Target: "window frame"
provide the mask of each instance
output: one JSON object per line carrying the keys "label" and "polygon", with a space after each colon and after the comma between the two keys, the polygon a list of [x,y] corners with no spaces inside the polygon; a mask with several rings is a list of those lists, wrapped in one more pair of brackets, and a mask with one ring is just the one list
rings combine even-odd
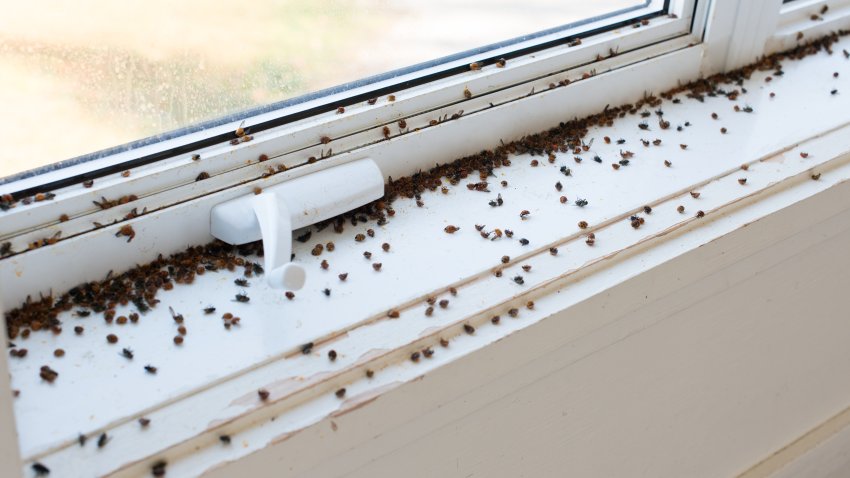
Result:
{"label": "window frame", "polygon": [[[690,62],[681,69],[695,78],[699,75],[729,69],[758,57],[766,52],[783,13],[778,10],[782,0],[714,0],[709,3],[701,0],[691,22],[693,29],[689,33],[612,57],[603,74],[572,83],[563,93],[599,88],[605,78],[616,78],[613,83],[622,87],[635,77],[637,68],[653,68],[675,55],[677,59],[688,58]],[[220,156],[238,160],[254,156],[261,150],[258,146],[270,147],[276,140],[282,144],[290,142],[294,127],[302,128],[298,133],[306,137],[313,136],[313,146],[296,149],[272,158],[274,160],[288,156],[299,156],[301,160],[284,173],[272,178],[275,183],[368,155],[385,159],[398,153],[399,142],[411,140],[413,135],[402,135],[389,141],[374,140],[383,125],[391,124],[401,118],[412,118],[418,114],[404,113],[400,106],[405,101],[413,105],[416,98],[436,97],[446,90],[456,90],[465,80],[448,84],[446,79],[417,91],[409,98],[398,97],[397,104],[384,103],[377,105],[385,114],[375,127],[367,131],[355,122],[375,114],[376,109],[364,108],[358,111],[358,116],[338,117],[331,114],[306,119],[301,122],[258,134],[254,141],[236,148],[243,157],[225,147],[206,150],[204,159]],[[223,177],[211,183],[208,188],[190,196],[183,195],[183,191],[156,191],[141,198],[162,196],[161,207],[149,210],[161,217],[172,216],[179,209],[187,209],[201,202],[212,203],[247,193],[254,184],[261,180],[257,173],[263,170],[264,164],[255,163],[221,173]],[[329,124],[339,128],[370,132],[373,140],[354,142],[346,154],[330,156],[329,160],[306,165],[302,158],[319,147],[315,142],[317,131],[336,131]],[[66,203],[66,198],[58,196],[55,201],[35,205],[46,214],[23,231],[6,232],[7,236],[39,233],[56,225],[55,221],[43,222],[44,218],[56,216],[55,212]],[[111,178],[105,181],[96,181],[97,188],[77,191],[81,203],[87,201],[92,194],[125,190],[132,181],[137,179],[135,172],[131,178]],[[441,130],[448,135],[465,135],[476,122],[487,121],[484,109],[464,117],[463,121],[449,122],[434,127],[434,131]],[[193,161],[183,156],[172,164],[162,164],[144,173],[153,181],[158,177],[174,174],[183,167],[194,175]],[[611,39],[597,38],[587,40],[578,48],[566,52],[572,59],[591,57],[610,45]],[[592,60],[555,71],[555,75],[565,72],[577,73],[605,63]],[[514,92],[508,92],[504,105],[521,105],[525,100],[511,96]],[[460,103],[456,101],[446,106],[428,109],[427,113],[450,111]],[[775,15],[759,15],[759,9],[777,5]],[[755,33],[748,29],[747,20],[761,17]],[[33,210],[18,208],[11,217],[23,218]],[[508,107],[489,111],[490,117],[508,114]],[[91,211],[90,207],[79,215],[87,220],[102,211]],[[44,251],[32,251],[22,255],[21,261],[37,254],[45,258]],[[0,407],[11,409],[11,402],[0,398]],[[597,106],[598,99],[586,99],[588,108]],[[128,208],[116,208],[108,214],[124,214]],[[456,157],[458,152],[446,146],[447,156]],[[625,90],[622,95],[635,97],[634,90]],[[537,66],[548,59],[539,54]],[[551,74],[531,81],[547,81]],[[77,247],[86,248],[82,240],[76,240]],[[9,435],[0,436],[14,436],[14,427],[9,427]],[[412,164],[403,164],[398,167],[410,169]],[[465,78],[474,78],[475,72],[469,72]],[[640,36],[650,30],[639,28]],[[511,90],[508,86],[492,93]],[[109,235],[112,231],[100,231],[100,235]],[[86,230],[74,236],[81,236],[92,231]],[[231,132],[234,124],[225,126]],[[131,257],[130,264],[136,262],[136,257]],[[0,382],[0,388],[9,386]],[[511,71],[505,68],[500,74]],[[0,390],[1,394],[10,390]]]}

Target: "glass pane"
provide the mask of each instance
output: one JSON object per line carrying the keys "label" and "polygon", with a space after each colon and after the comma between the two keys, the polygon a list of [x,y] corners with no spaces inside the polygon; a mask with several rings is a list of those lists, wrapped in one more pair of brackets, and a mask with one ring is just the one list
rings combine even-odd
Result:
{"label": "glass pane", "polygon": [[499,41],[643,4],[636,0],[509,0],[350,0],[259,0],[246,4],[189,0],[174,2],[163,0],[131,1],[79,0],[72,2],[20,2],[0,15],[0,99],[8,124],[0,130],[0,177],[169,131],[262,104],[266,104]]}

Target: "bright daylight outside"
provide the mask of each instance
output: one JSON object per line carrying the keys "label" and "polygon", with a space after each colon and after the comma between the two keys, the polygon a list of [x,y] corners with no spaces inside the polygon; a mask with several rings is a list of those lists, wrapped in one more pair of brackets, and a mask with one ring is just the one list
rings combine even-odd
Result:
{"label": "bright daylight outside", "polygon": [[72,2],[17,2],[0,16],[0,98],[7,126],[0,129],[0,177],[126,143],[251,107],[266,104],[436,58],[639,4],[638,0],[430,0],[262,0],[248,3],[156,0],[140,1],[79,0]]}

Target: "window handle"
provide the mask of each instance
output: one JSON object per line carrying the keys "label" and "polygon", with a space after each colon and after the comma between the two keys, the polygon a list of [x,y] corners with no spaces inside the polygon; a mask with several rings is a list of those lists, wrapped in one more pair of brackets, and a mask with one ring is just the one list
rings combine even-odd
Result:
{"label": "window handle", "polygon": [[361,159],[292,179],[265,189],[260,194],[249,194],[214,206],[211,212],[211,232],[214,237],[230,244],[239,245],[262,239],[267,281],[271,287],[295,290],[302,288],[306,279],[306,272],[301,265],[290,262],[292,251],[292,231],[344,213],[383,196],[384,192],[383,174],[372,159]]}

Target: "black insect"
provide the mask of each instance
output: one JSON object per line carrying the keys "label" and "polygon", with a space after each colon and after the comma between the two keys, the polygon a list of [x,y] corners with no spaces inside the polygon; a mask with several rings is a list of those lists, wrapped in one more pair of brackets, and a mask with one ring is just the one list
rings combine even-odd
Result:
{"label": "black insect", "polygon": [[522,276],[518,275],[511,279],[517,284],[522,285],[524,284],[524,280]]}
{"label": "black insect", "polygon": [[50,473],[50,469],[44,465],[38,462],[36,462],[32,464],[32,468],[36,475],[39,476],[45,476],[49,474]]}
{"label": "black insect", "polygon": [[595,156],[594,156],[593,160],[598,163],[602,163],[602,158],[601,158],[597,155]]}
{"label": "black insect", "polygon": [[616,141],[617,144],[621,145],[626,143],[626,140],[622,138],[621,138]]}
{"label": "black insect", "polygon": [[128,348],[123,348],[122,352],[122,356],[130,360],[134,359],[134,354],[132,350]]}
{"label": "black insect", "polygon": [[329,288],[325,288],[323,291],[324,295],[329,296],[331,295],[331,290]]}
{"label": "black insect", "polygon": [[106,433],[104,431],[99,437],[97,443],[98,448],[102,448],[108,443],[110,439]]}
{"label": "black insect", "polygon": [[490,200],[488,204],[492,207],[498,207],[503,205],[503,200],[500,194],[498,194],[496,199],[494,200]]}
{"label": "black insect", "polygon": [[565,166],[561,166],[560,168],[560,172],[566,176],[571,176],[571,169]]}
{"label": "black insect", "polygon": [[206,307],[203,310],[205,314],[211,314],[215,312],[216,310],[216,308],[214,306],[210,305]]}
{"label": "black insect", "polygon": [[150,365],[145,365],[145,367],[144,368],[147,373],[152,374],[156,374],[157,372],[157,367]]}
{"label": "black insect", "polygon": [[525,246],[529,244],[529,240],[524,238],[521,238],[519,241],[521,245]]}
{"label": "black insect", "polygon": [[590,203],[585,199],[578,198],[574,203],[576,206],[580,207],[584,207]]}
{"label": "black insect", "polygon": [[246,295],[244,291],[242,293],[236,294],[235,299],[237,302],[241,302],[246,303],[250,301],[250,297]]}
{"label": "black insect", "polygon": [[228,435],[221,435],[219,438],[222,443],[226,445],[232,444],[231,443],[231,437]]}
{"label": "black insect", "polygon": [[249,282],[244,278],[238,278],[234,280],[234,282],[237,286],[244,287],[249,287]]}

